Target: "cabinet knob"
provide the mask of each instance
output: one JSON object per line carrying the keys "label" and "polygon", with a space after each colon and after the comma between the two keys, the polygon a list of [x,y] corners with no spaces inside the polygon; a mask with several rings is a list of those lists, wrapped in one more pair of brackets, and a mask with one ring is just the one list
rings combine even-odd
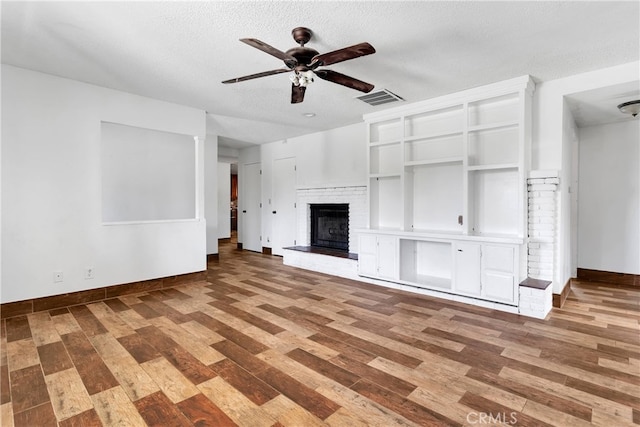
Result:
{"label": "cabinet knob", "polygon": [[458,252],[463,252],[463,250],[461,249],[457,249]]}
{"label": "cabinet knob", "polygon": [[276,214],[276,213],[275,209],[273,212],[272,210],[272,214]]}
{"label": "cabinet knob", "polygon": [[248,211],[244,210],[243,209],[242,213],[246,213]]}

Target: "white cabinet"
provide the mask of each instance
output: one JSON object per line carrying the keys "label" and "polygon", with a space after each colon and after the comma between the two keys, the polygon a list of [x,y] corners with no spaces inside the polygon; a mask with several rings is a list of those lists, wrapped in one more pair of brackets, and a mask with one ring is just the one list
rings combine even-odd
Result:
{"label": "white cabinet", "polygon": [[398,280],[398,267],[397,238],[393,236],[366,234],[362,234],[359,239],[358,273],[362,276],[373,277],[388,280]]}
{"label": "white cabinet", "polygon": [[518,265],[517,261],[519,250],[518,245],[507,244],[479,243],[459,242],[455,245],[455,288],[456,293],[511,305],[518,305]]}
{"label": "white cabinet", "polygon": [[408,232],[390,233],[378,233],[366,231],[360,233],[359,275],[409,285],[420,288],[434,290],[513,306],[518,304],[519,264],[520,254],[519,243],[506,243],[482,242],[479,238],[462,236],[453,238],[442,235],[427,235]]}
{"label": "white cabinet", "polygon": [[457,242],[455,246],[455,292],[459,294],[512,305],[518,305],[518,265],[517,261],[519,249],[518,245],[508,244]]}
{"label": "white cabinet", "polygon": [[512,305],[518,304],[518,285],[524,274],[525,240],[527,234],[526,175],[529,163],[533,82],[528,75],[517,78],[417,103],[402,106],[365,115],[368,139],[368,227],[361,235],[359,258],[359,275],[366,276],[477,299]]}

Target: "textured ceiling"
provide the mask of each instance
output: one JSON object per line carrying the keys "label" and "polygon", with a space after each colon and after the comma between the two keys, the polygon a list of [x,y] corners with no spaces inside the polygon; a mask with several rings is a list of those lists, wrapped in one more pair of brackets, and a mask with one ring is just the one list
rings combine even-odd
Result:
{"label": "textured ceiling", "polygon": [[[229,146],[267,142],[359,122],[363,114],[386,108],[370,106],[354,98],[362,93],[318,79],[308,88],[304,103],[291,106],[288,73],[227,85],[220,84],[222,80],[282,67],[282,61],[238,41],[246,37],[257,38],[283,51],[295,46],[290,30],[303,25],[315,31],[308,45],[322,53],[366,41],[374,46],[378,53],[326,67],[387,89],[412,102],[530,73],[539,82],[638,60],[640,49],[640,2],[430,2],[323,1],[259,2],[232,1],[216,2],[52,2],[2,1],[2,62],[47,73],[207,110],[209,132],[221,135]],[[317,115],[312,120],[301,115],[310,111]]]}

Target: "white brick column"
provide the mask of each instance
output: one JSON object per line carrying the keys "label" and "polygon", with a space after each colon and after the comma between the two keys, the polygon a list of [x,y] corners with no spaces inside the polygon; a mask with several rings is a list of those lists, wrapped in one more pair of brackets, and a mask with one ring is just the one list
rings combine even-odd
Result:
{"label": "white brick column", "polygon": [[528,193],[528,252],[527,263],[528,277],[552,281],[554,276],[558,225],[558,207],[557,188],[559,184],[558,172],[554,171],[532,171],[527,181]]}

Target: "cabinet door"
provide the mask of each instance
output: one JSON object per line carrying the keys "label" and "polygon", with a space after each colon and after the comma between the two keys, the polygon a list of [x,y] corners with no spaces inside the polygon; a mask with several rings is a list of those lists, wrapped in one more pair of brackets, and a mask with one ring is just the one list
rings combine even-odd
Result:
{"label": "cabinet door", "polygon": [[484,244],[482,250],[482,272],[483,296],[494,301],[509,303],[517,303],[516,269],[517,249],[515,246],[507,245],[502,245]]}
{"label": "cabinet door", "polygon": [[373,277],[377,276],[377,236],[368,234],[359,235],[358,258],[358,271],[360,275],[365,276]]}
{"label": "cabinet door", "polygon": [[511,303],[515,302],[516,287],[514,285],[514,275],[492,271],[484,271],[482,279],[483,283],[483,296],[490,300],[507,303]]}
{"label": "cabinet door", "polygon": [[481,266],[480,259],[480,244],[474,243],[458,242],[455,246],[454,257],[455,261],[454,282],[455,289],[457,293],[475,296],[480,296],[481,292],[480,270]]}
{"label": "cabinet door", "polygon": [[360,236],[359,241],[358,268],[359,275],[385,279],[398,280],[398,261],[397,238],[392,236],[381,236],[366,234]]}
{"label": "cabinet door", "polygon": [[397,279],[398,274],[397,261],[398,256],[397,245],[397,238],[389,236],[378,236],[378,276],[387,279]]}
{"label": "cabinet door", "polygon": [[358,272],[360,276],[377,277],[377,256],[374,254],[370,254],[360,253],[358,256]]}

